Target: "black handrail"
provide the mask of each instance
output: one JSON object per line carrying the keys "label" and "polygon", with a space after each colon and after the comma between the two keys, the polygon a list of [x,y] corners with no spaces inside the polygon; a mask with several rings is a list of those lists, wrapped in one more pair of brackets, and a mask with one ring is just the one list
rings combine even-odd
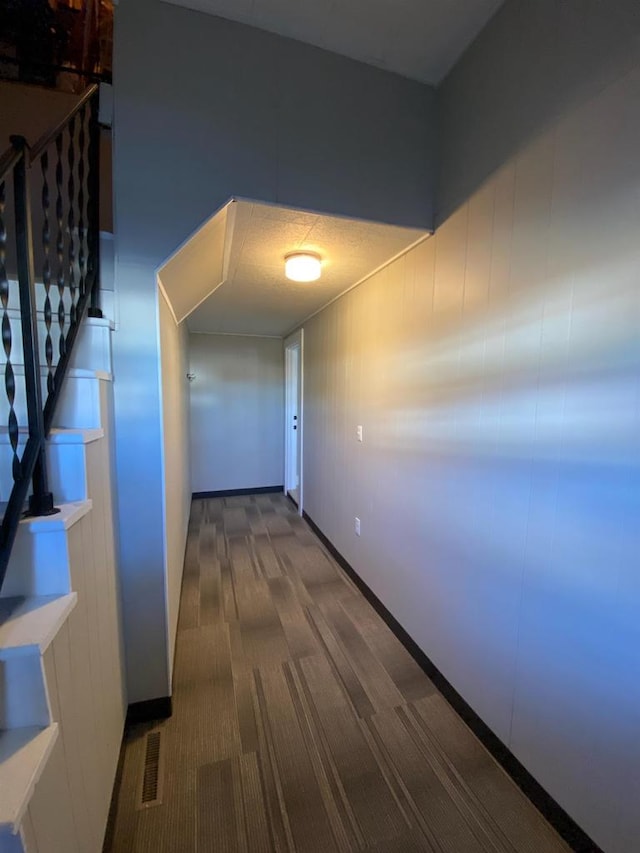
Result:
{"label": "black handrail", "polygon": [[95,83],[84,92],[70,112],[52,129],[43,134],[40,138],[31,148],[30,154],[31,162],[34,162],[55,139],[69,124],[72,119],[79,113],[83,106],[95,96],[99,88]]}
{"label": "black handrail", "polygon": [[8,173],[11,172],[18,161],[23,155],[22,151],[12,145],[0,158],[0,181],[4,181]]}
{"label": "black handrail", "polygon": [[[2,339],[5,356],[5,390],[9,407],[7,430],[13,456],[13,487],[0,527],[0,589],[5,578],[13,545],[30,487],[28,515],[44,515],[56,512],[52,495],[48,487],[45,448],[81,321],[87,308],[91,316],[102,316],[99,307],[99,89],[95,84],[87,89],[65,118],[30,148],[24,137],[11,137],[12,146],[0,159],[0,304]],[[16,377],[12,362],[13,335],[9,307],[11,284],[7,258],[10,247],[7,236],[9,230],[5,215],[7,185],[13,185],[13,216],[9,217],[15,237],[15,260],[20,306],[21,348],[27,413],[26,424],[20,424],[16,412]],[[41,281],[44,289],[45,365],[41,364],[39,341],[34,256],[34,227],[33,202],[40,197],[41,227]],[[54,163],[55,195],[53,207],[56,244],[52,243],[52,196],[49,173],[50,154]],[[28,437],[21,456],[19,452],[20,426],[28,428]],[[33,191],[35,171],[40,171],[41,192],[37,197]],[[53,335],[54,317],[57,322],[58,358],[54,354]],[[54,285],[52,273],[52,245],[55,249],[56,273]],[[46,372],[46,398],[43,405],[43,367]],[[57,311],[52,310],[52,293],[58,297]]]}

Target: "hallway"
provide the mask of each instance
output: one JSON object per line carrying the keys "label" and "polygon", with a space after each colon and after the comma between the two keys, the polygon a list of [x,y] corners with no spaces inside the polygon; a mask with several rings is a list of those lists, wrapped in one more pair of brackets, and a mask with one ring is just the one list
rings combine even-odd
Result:
{"label": "hallway", "polygon": [[[283,494],[258,495],[193,501],[188,538],[174,672],[173,717],[156,727],[140,725],[128,731],[110,849],[114,853],[161,853],[362,850],[387,852],[492,853],[566,851],[566,846],[489,755],[330,556]],[[148,731],[161,731],[158,805],[138,808]]]}

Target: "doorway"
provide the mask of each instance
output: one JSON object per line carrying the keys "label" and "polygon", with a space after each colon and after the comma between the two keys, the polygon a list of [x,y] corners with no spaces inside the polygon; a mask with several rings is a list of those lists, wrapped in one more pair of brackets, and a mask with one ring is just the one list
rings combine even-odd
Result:
{"label": "doorway", "polygon": [[303,330],[301,329],[285,340],[285,492],[296,502],[300,516],[303,510],[303,468],[302,457],[303,435],[302,413],[303,389]]}

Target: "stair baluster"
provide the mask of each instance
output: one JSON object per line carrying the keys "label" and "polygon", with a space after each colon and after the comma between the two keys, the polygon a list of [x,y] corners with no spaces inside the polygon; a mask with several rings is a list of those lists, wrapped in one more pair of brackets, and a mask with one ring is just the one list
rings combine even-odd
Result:
{"label": "stair baluster", "polygon": [[29,499],[29,512],[33,515],[47,515],[55,512],[52,493],[48,489],[44,437],[44,427],[39,355],[35,285],[30,184],[30,171],[27,167],[28,144],[24,137],[14,136],[10,141],[22,154],[14,169],[14,191],[16,226],[17,265],[24,364],[29,439],[24,453],[20,481],[33,478],[33,492]]}
{"label": "stair baluster", "polygon": [[[0,527],[0,590],[6,573],[13,543],[31,483],[33,492],[29,497],[29,515],[45,515],[57,511],[48,487],[45,446],[80,325],[85,314],[102,317],[99,306],[99,145],[98,86],[92,86],[86,91],[72,111],[51,131],[31,148],[23,137],[11,137],[12,147],[0,160],[0,303],[2,310],[2,337],[5,356],[5,387],[9,408],[7,428],[12,451],[13,488]],[[11,358],[13,345],[9,309],[12,270],[7,268],[7,181],[13,186],[13,208],[11,225],[15,226],[16,256],[27,414],[28,439],[20,457],[20,426],[16,412],[16,377]],[[36,248],[44,293],[43,311],[45,331],[44,350],[45,365],[41,368],[38,338],[37,282],[35,278],[31,176],[34,165],[38,167],[41,189],[34,197],[40,200],[42,219],[41,244]],[[52,268],[49,170],[50,154],[55,163],[55,244],[56,284],[58,295],[57,318],[60,337],[56,364],[52,335],[53,311],[51,301]],[[43,368],[46,372],[46,399],[43,406]]]}

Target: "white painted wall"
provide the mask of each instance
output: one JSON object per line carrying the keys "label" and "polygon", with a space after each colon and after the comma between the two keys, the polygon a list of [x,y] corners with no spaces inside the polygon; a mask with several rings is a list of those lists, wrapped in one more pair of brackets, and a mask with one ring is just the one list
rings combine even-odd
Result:
{"label": "white painted wall", "polygon": [[282,339],[251,336],[190,334],[190,371],[195,377],[190,386],[192,489],[197,492],[276,486],[284,485],[284,357]]}
{"label": "white painted wall", "polygon": [[172,674],[186,541],[191,502],[189,438],[188,335],[186,324],[177,324],[168,302],[161,290],[159,300],[159,322],[162,405],[163,422],[164,518],[166,547],[165,560],[169,665],[169,673]]}
{"label": "white painted wall", "polygon": [[[640,837],[640,627],[640,407],[640,202],[639,24],[636,3],[509,3],[467,54],[441,90],[443,164],[439,228],[431,238],[305,324],[305,509],[463,696],[550,793],[608,853],[633,853]],[[354,536],[354,516],[362,518],[362,538]],[[364,425],[364,443],[356,442],[356,425]]]}

